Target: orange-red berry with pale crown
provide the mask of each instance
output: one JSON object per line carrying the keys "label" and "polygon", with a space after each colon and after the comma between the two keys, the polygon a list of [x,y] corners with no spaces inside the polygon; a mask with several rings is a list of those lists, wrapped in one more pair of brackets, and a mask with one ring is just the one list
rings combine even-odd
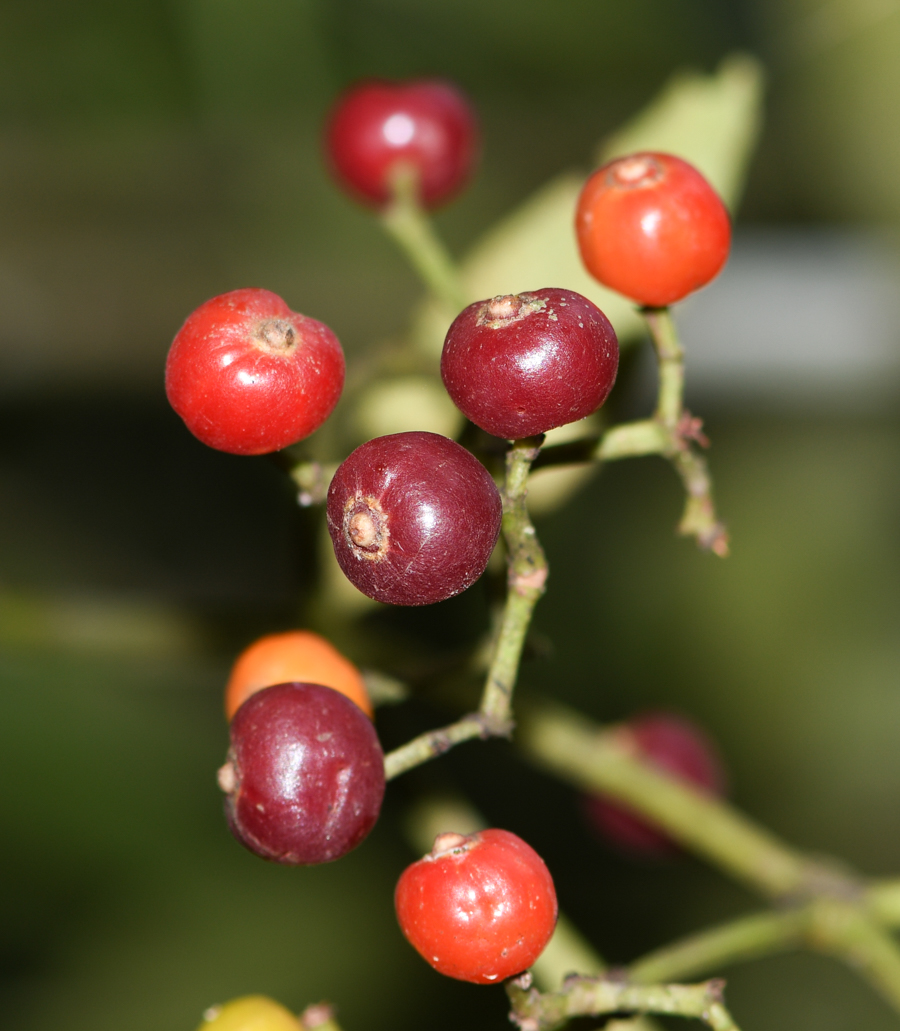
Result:
{"label": "orange-red berry with pale crown", "polygon": [[579,198],[576,216],[576,232],[582,259],[588,271],[602,284],[648,307],[666,307],[710,282],[724,266],[730,249],[731,229],[728,213],[720,197],[696,168],[671,154],[644,152],[617,159],[601,167],[587,181]]}

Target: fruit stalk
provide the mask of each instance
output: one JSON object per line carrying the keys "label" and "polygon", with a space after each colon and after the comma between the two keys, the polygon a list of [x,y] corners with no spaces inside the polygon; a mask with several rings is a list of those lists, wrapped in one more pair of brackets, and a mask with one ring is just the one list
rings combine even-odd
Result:
{"label": "fruit stalk", "polygon": [[684,351],[680,343],[675,326],[668,308],[643,308],[642,313],[649,327],[658,363],[659,386],[655,418],[672,433],[676,433],[682,414],[684,383]]}
{"label": "fruit stalk", "polygon": [[867,893],[867,902],[869,911],[881,922],[887,926],[894,927],[900,927],[900,879],[888,879],[877,881],[871,885]]}
{"label": "fruit stalk", "polygon": [[668,443],[668,437],[662,426],[654,419],[646,419],[613,425],[599,437],[591,437],[545,447],[534,464],[535,469],[594,461],[601,462],[663,453]]}
{"label": "fruit stalk", "polygon": [[896,1011],[900,1011],[900,949],[880,922],[889,923],[897,917],[884,884],[868,889],[852,875],[806,857],[726,803],[698,792],[663,774],[631,753],[614,731],[603,730],[558,706],[531,706],[516,738],[527,754],[539,764],[581,788],[608,794],[661,826],[672,837],[775,902],[792,906],[789,911],[747,918],[694,936],[637,962],[630,973],[638,979],[691,976],[704,969],[800,945],[841,960],[864,977]]}
{"label": "fruit stalk", "polygon": [[385,755],[385,778],[389,780],[419,765],[443,754],[451,748],[464,741],[480,737],[485,738],[491,736],[479,714],[475,713],[466,716],[451,725],[420,735]]}
{"label": "fruit stalk", "polygon": [[837,898],[821,898],[811,906],[811,919],[806,941],[813,950],[839,959],[866,980],[893,1008],[895,1012],[900,1012],[900,949],[888,931],[876,924],[856,901]]}
{"label": "fruit stalk", "polygon": [[692,449],[691,440],[696,441],[706,446],[707,442],[700,431],[701,425],[683,408],[684,376],[684,354],[669,308],[643,308],[642,312],[648,325],[657,357],[659,381],[657,405],[653,419],[666,431],[667,443],[662,452],[672,463],[681,478],[687,496],[683,515],[679,525],[679,534],[696,537],[699,546],[724,558],[728,553],[728,538],[724,525],[717,519],[712,496],[712,486],[705,460]]}
{"label": "fruit stalk", "polygon": [[532,463],[538,455],[543,437],[514,441],[507,452],[505,482],[502,494],[503,507],[502,532],[508,551],[508,594],[491,666],[488,673],[480,708],[483,717],[502,724],[510,719],[511,700],[527,632],[535,605],[544,592],[548,571],[546,558],[527,510],[527,480]]}
{"label": "fruit stalk", "polygon": [[454,313],[466,307],[469,302],[452,259],[434,229],[430,218],[419,200],[415,170],[407,165],[398,165],[390,176],[392,199],[380,216],[383,227],[401,248],[416,271],[434,295]]}
{"label": "fruit stalk", "polygon": [[649,953],[629,966],[628,973],[631,980],[643,983],[676,981],[705,975],[733,963],[755,959],[795,949],[801,945],[808,918],[807,909],[754,914],[704,930]]}
{"label": "fruit stalk", "polygon": [[597,1016],[609,1013],[626,1012],[674,1015],[699,1019],[715,1031],[740,1031],[722,1002],[723,980],[713,980],[694,985],[636,985],[609,977],[589,978],[575,976],[568,980],[561,991],[543,994],[530,987],[530,975],[507,982],[507,991],[512,1005],[511,1020],[523,1031],[543,1031],[557,1026],[576,1016]]}

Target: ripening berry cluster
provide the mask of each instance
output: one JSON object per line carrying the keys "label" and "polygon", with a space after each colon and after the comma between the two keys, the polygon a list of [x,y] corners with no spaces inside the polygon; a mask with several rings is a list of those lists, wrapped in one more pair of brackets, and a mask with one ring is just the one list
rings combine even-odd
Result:
{"label": "ripening berry cluster", "polygon": [[[301,865],[333,861],[359,845],[376,823],[385,790],[384,761],[364,680],[357,669],[325,640],[305,630],[263,637],[238,658],[226,691],[231,747],[219,774],[230,830],[253,852],[274,862]],[[474,455],[452,439],[426,431],[381,436],[358,447],[337,469],[327,494],[327,525],[339,566],[359,591],[383,603],[426,606],[467,589],[484,572],[501,530],[502,501],[494,479]],[[264,289],[238,289],[209,300],[190,315],[173,340],[166,367],[167,398],[193,434],[212,448],[243,456],[272,453],[305,439],[329,418],[342,393],[346,365],[339,340],[324,323],[292,311],[280,297]],[[460,312],[447,332],[439,370],[447,392],[462,414],[487,433],[514,442],[587,417],[605,402],[617,377],[618,343],[611,322],[589,299],[568,289],[551,286],[477,301]],[[526,969],[547,945],[558,912],[553,882],[542,860],[524,841],[505,830],[488,830],[466,837],[450,832],[437,836],[433,851],[405,871],[396,889],[399,924],[414,947],[441,973],[482,984],[502,980]],[[610,162],[588,178],[577,207],[576,235],[585,265],[598,281],[649,308],[669,305],[712,280],[727,259],[731,227],[723,204],[699,172],[677,156],[641,152]],[[449,83],[425,80],[399,84],[369,80],[341,96],[327,124],[324,149],[335,177],[356,199],[380,209],[411,188],[423,208],[432,209],[453,197],[470,178],[479,152],[476,122],[467,100]],[[711,754],[700,739],[687,743],[667,715],[633,726],[634,745],[674,773],[716,790],[721,779],[714,765],[671,761],[671,754]],[[659,833],[601,799],[589,804],[594,822],[626,846],[660,848]]]}

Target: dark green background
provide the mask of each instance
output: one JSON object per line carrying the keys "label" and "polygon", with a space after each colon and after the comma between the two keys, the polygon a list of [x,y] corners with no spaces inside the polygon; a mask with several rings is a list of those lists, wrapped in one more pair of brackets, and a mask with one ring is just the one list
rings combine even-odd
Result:
{"label": "dark green background", "polygon": [[[407,804],[429,787],[460,786],[493,822],[524,834],[549,860],[567,913],[611,962],[624,962],[673,936],[748,909],[755,901],[694,860],[644,868],[610,855],[584,828],[573,793],[528,771],[506,744],[470,745],[391,787],[382,823],[359,851],[331,867],[294,871],[259,863],[227,836],[213,774],[227,747],[220,692],[230,659],[256,632],[293,623],[311,568],[304,538],[310,531],[274,465],[212,453],[191,439],[161,397],[167,344],[187,313],[210,294],[261,284],[336,328],[350,355],[403,328],[420,288],[375,223],[331,188],[318,155],[319,124],[335,91],[359,75],[441,74],[461,82],[484,121],[484,165],[471,191],[437,220],[456,251],[560,168],[586,163],[597,140],[646,102],[676,67],[711,69],[735,48],[759,53],[771,69],[767,130],[749,181],[746,222],[867,222],[892,229],[900,209],[894,166],[900,35],[897,17],[869,23],[836,3],[823,23],[818,4],[707,0],[359,0],[132,0],[120,3],[4,0],[0,14],[0,680],[3,690],[0,891],[0,1025],[21,1031],[192,1031],[206,1005],[246,992],[268,992],[296,1009],[325,997],[337,1004],[345,1028],[506,1027],[502,992],[444,982],[404,944],[392,918],[392,884],[411,856],[400,829]],[[899,432],[896,411],[834,416],[826,400],[796,413],[766,404],[733,418],[724,395],[707,412],[720,505],[733,533],[734,556],[723,564],[673,536],[680,500],[672,471],[652,458],[606,471],[571,508],[542,523],[553,576],[536,621],[540,656],[527,664],[522,681],[607,720],[656,703],[689,711],[719,738],[737,802],[803,847],[837,852],[874,874],[900,870]],[[843,969],[822,959],[796,956],[729,971],[729,1000],[744,1031],[896,1026],[885,1006]],[[377,617],[373,630],[406,638],[419,657],[470,641],[484,625],[484,592],[480,587],[431,611]],[[387,744],[447,716],[417,701],[378,717]],[[138,617],[117,636],[108,629],[117,602]]]}

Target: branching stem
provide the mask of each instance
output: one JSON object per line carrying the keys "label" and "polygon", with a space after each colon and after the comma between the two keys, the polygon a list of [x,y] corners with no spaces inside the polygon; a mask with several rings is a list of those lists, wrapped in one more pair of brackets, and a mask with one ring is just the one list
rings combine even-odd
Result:
{"label": "branching stem", "polygon": [[523,1031],[548,1031],[577,1016],[596,1016],[620,1012],[673,1015],[700,1019],[715,1031],[739,1031],[722,1002],[723,981],[714,980],[694,985],[639,985],[611,977],[571,977],[559,992],[541,993],[531,987],[527,975],[507,983],[507,990],[512,1006],[511,1019]]}
{"label": "branching stem", "polygon": [[717,927],[707,929],[650,953],[629,966],[628,973],[631,980],[644,983],[684,980],[718,971],[727,965],[794,949],[801,945],[809,919],[807,910],[788,910],[747,916]]}
{"label": "branching stem", "polygon": [[676,841],[701,854],[763,894],[779,900],[802,895],[815,867],[810,861],[722,800],[703,794],[666,775],[639,758],[630,739],[614,730],[602,730],[586,719],[560,707],[545,705],[530,709],[518,735],[519,743],[536,762],[584,789],[604,793],[628,805],[667,831]]}

